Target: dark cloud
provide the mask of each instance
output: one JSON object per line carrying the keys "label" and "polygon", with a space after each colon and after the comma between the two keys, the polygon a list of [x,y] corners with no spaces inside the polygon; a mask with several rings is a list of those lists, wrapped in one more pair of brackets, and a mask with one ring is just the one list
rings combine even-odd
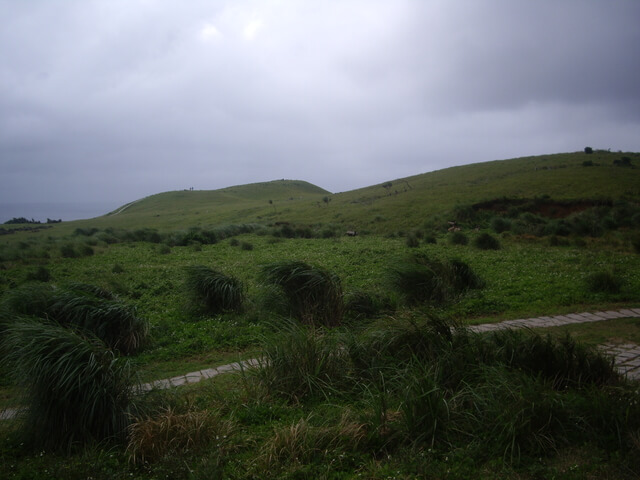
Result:
{"label": "dark cloud", "polygon": [[80,201],[85,198],[121,203],[165,190],[193,187],[206,189],[278,178],[300,178],[337,192],[452,165],[510,157],[581,149],[584,145],[637,151],[640,122],[640,63],[638,59],[640,4],[634,0],[603,2],[593,0],[533,1],[358,0],[311,2],[241,0],[213,2],[198,0],[183,2],[80,0],[62,2],[0,0],[0,158],[1,164],[0,201]]}

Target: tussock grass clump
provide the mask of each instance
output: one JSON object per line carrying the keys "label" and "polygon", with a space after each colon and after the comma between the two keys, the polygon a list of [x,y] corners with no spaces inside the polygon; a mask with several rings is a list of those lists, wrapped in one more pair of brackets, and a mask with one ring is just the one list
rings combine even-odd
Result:
{"label": "tussock grass clump", "polygon": [[484,283],[475,273],[468,264],[459,260],[450,260],[446,261],[435,259],[431,259],[423,255],[415,255],[405,260],[398,262],[389,269],[388,280],[392,287],[404,296],[407,302],[412,305],[423,303],[443,304],[454,300],[469,289],[483,288]]}
{"label": "tussock grass clump", "polygon": [[27,281],[48,282],[51,278],[51,273],[47,268],[43,266],[39,266],[36,270],[31,272],[27,273],[26,278]]}
{"label": "tussock grass clump", "polygon": [[101,339],[109,346],[125,354],[133,354],[142,348],[148,333],[148,325],[145,320],[137,316],[136,309],[119,301],[111,292],[95,286],[86,284],[74,283],[61,288],[45,284],[27,284],[8,292],[3,299],[3,304],[13,316],[30,316],[57,323],[64,327],[69,327],[89,332]]}
{"label": "tussock grass clump", "polygon": [[65,244],[60,247],[60,252],[62,257],[65,258],[76,258],[80,255],[79,254],[73,244]]}
{"label": "tussock grass clump", "polygon": [[212,314],[216,314],[228,311],[241,311],[245,296],[243,283],[230,276],[224,274],[209,267],[201,265],[195,265],[187,267],[186,287],[190,293],[195,304],[200,305],[206,309],[206,311]]}
{"label": "tussock grass clump", "polygon": [[264,444],[260,456],[260,463],[269,468],[273,468],[284,463],[293,462],[299,462],[308,463],[314,461],[323,461],[328,458],[344,458],[347,453],[357,452],[367,437],[364,425],[350,418],[348,413],[345,413],[336,424],[325,422],[321,425],[312,425],[312,418],[301,419],[294,423],[274,429],[272,437]]}
{"label": "tussock grass clump", "polygon": [[473,240],[473,246],[479,249],[484,250],[499,250],[501,247],[499,240],[486,232],[481,234]]}
{"label": "tussock grass clump", "polygon": [[216,442],[215,448],[220,450],[222,446],[228,442],[234,428],[230,421],[221,419],[216,412],[192,409],[185,412],[180,412],[171,407],[166,407],[154,414],[146,417],[135,418],[128,428],[129,438],[127,448],[127,452],[132,462],[137,463],[154,462],[166,457],[200,451]]}
{"label": "tussock grass clump", "polygon": [[288,320],[281,328],[279,334],[265,340],[259,367],[253,372],[258,383],[268,394],[282,397],[292,402],[297,402],[305,398],[317,396],[326,397],[340,385],[344,386],[347,378],[349,363],[347,353],[340,346],[338,334],[320,330]]}
{"label": "tussock grass clump", "polygon": [[459,231],[452,233],[449,238],[449,243],[452,245],[467,245],[468,243],[468,237],[463,233]]}
{"label": "tussock grass clump", "polygon": [[343,296],[341,282],[338,276],[322,268],[311,266],[303,262],[295,261],[284,261],[266,265],[263,269],[263,273],[268,283],[278,286],[284,294],[288,301],[291,315],[306,324],[314,325],[333,326],[341,324],[343,315]]}
{"label": "tussock grass clump", "polygon": [[86,336],[61,326],[31,319],[18,319],[8,325],[2,340],[2,348],[6,360],[11,366],[15,381],[25,388],[24,404],[27,409],[22,420],[22,430],[31,445],[54,450],[67,449],[93,441],[100,441],[111,438],[123,438],[128,422],[128,411],[130,406],[132,378],[128,361],[119,358],[103,343],[93,335]]}
{"label": "tussock grass clump", "polygon": [[344,306],[345,314],[352,318],[374,318],[379,316],[383,311],[391,311],[393,308],[391,300],[380,295],[361,290],[356,290],[349,293],[346,297]]}
{"label": "tussock grass clump", "polygon": [[615,369],[613,360],[605,357],[596,349],[577,342],[569,335],[556,339],[548,335],[544,336],[521,330],[505,330],[492,333],[487,339],[488,343],[485,353],[485,362],[499,362],[511,368],[515,368],[535,376],[541,376],[550,381],[555,389],[573,388],[585,385],[601,385],[614,384],[619,381],[619,376]]}
{"label": "tussock grass clump", "polygon": [[590,273],[585,280],[585,286],[588,291],[594,293],[604,293],[613,294],[620,293],[623,283],[620,277],[615,274],[615,272],[607,270]]}
{"label": "tussock grass clump", "polygon": [[411,234],[408,234],[405,240],[405,245],[409,248],[416,248],[420,245],[420,241],[418,237],[413,233],[409,233]]}
{"label": "tussock grass clump", "polygon": [[511,222],[508,218],[497,216],[491,219],[490,225],[494,232],[499,234],[511,229]]}

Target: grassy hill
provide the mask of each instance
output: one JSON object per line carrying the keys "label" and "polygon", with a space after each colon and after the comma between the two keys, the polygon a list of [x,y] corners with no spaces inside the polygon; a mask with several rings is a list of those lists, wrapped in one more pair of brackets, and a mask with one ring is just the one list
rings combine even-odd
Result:
{"label": "grassy hill", "polygon": [[[451,215],[456,208],[503,197],[514,198],[533,198],[547,196],[557,200],[603,199],[640,201],[640,154],[597,151],[590,155],[580,152],[518,158],[453,167],[387,182],[356,190],[334,194],[303,181],[285,180],[236,186],[214,191],[180,191],[157,194],[126,205],[103,217],[68,223],[79,226],[170,229],[228,224],[289,222],[301,225],[332,224],[344,229],[383,233],[422,227],[426,220],[434,217]],[[624,157],[631,159],[631,167],[623,167],[613,163]],[[583,166],[584,162],[591,162],[593,166]]]}
{"label": "grassy hill", "polygon": [[[548,315],[638,307],[640,300],[640,154],[598,152],[539,156],[453,167],[334,195],[304,181],[282,180],[204,191],[167,192],[140,199],[99,218],[49,225],[3,225],[22,232],[0,236],[0,340],[4,339],[0,364],[0,410],[33,401],[27,421],[0,421],[0,463],[7,466],[6,478],[497,478],[640,478],[640,390],[611,374],[612,364],[553,330],[551,337],[471,335],[448,326]],[[133,396],[125,407],[107,413],[78,414],[76,398],[127,398],[115,388],[132,384],[128,371],[147,382],[262,355],[262,368],[171,390]],[[640,321],[630,318],[575,326],[591,347],[604,343],[639,343]],[[91,437],[83,448],[57,449],[72,436],[57,426],[65,418],[69,427],[94,425],[82,419],[118,419],[117,435],[96,445]],[[336,329],[303,328],[291,319],[314,322],[325,311],[328,324],[343,323]],[[215,289],[243,302],[217,309]],[[88,365],[94,367],[91,383],[76,381]],[[449,219],[461,224],[462,232],[447,232]],[[71,413],[42,409],[48,404],[67,409]],[[359,230],[361,236],[342,235],[346,229]]]}

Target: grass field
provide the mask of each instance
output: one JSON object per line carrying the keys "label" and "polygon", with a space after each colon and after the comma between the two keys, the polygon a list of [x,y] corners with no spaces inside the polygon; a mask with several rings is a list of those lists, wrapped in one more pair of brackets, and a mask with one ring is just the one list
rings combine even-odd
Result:
{"label": "grass field", "polygon": [[[77,296],[74,319],[86,319],[90,307],[109,312],[124,305],[149,327],[142,351],[113,357],[128,362],[136,377],[144,382],[266,354],[271,359],[257,375],[230,375],[175,391],[153,393],[130,404],[136,430],[128,430],[124,440],[96,439],[66,451],[51,451],[21,437],[21,423],[14,421],[0,423],[0,459],[5,468],[0,478],[496,478],[637,478],[640,426],[624,415],[636,415],[637,387],[617,380],[585,385],[567,379],[567,390],[542,377],[526,375],[490,352],[503,349],[445,336],[438,323],[475,324],[517,318],[640,306],[640,174],[638,154],[630,154],[632,168],[613,165],[620,153],[559,154],[456,167],[349,192],[332,194],[305,182],[284,180],[212,191],[169,192],[147,197],[96,219],[58,223],[38,231],[25,230],[0,236],[0,334],[11,333],[13,343],[21,341],[15,326],[29,316],[60,323],[69,308],[49,298],[79,283],[100,287]],[[293,260],[334,274],[344,296],[334,310],[345,315],[337,329],[301,330],[285,319],[294,314],[286,299],[265,273],[268,266]],[[242,289],[242,305],[211,312],[189,288],[189,266],[213,268]],[[626,319],[548,330],[560,339],[566,330],[586,345],[620,341],[640,342],[638,321]],[[415,260],[439,288],[449,288],[438,302],[411,302],[392,275]],[[0,407],[22,405],[27,399],[4,363],[0,368]],[[453,288],[466,271],[480,279],[473,288]],[[47,334],[61,342],[79,342],[52,328]],[[93,340],[86,355],[109,355]],[[32,296],[27,306],[18,303],[22,291]],[[35,225],[5,225],[5,229],[39,227]],[[452,220],[461,231],[447,232]],[[358,236],[344,236],[346,230],[358,230]],[[283,364],[280,373],[265,366]],[[510,407],[501,415],[499,402]],[[423,322],[436,318],[435,328]]]}

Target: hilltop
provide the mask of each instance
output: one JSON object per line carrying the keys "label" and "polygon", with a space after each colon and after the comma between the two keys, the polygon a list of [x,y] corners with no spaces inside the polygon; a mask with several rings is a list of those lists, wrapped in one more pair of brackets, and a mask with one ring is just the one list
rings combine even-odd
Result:
{"label": "hilltop", "polygon": [[[333,194],[322,188],[301,180],[282,180],[244,185],[209,191],[179,191],[156,194],[125,205],[102,217],[70,223],[100,227],[169,229],[229,224],[289,222],[302,225],[332,224],[341,228],[378,233],[421,227],[427,220],[454,215],[454,210],[501,198],[519,199],[548,198],[560,201],[575,201],[589,199],[614,201],[620,199],[638,202],[640,198],[640,154],[597,151],[591,154],[580,152],[526,157],[458,166],[404,178],[392,179],[384,183],[346,192]],[[620,158],[629,158],[629,165],[622,166]]]}

